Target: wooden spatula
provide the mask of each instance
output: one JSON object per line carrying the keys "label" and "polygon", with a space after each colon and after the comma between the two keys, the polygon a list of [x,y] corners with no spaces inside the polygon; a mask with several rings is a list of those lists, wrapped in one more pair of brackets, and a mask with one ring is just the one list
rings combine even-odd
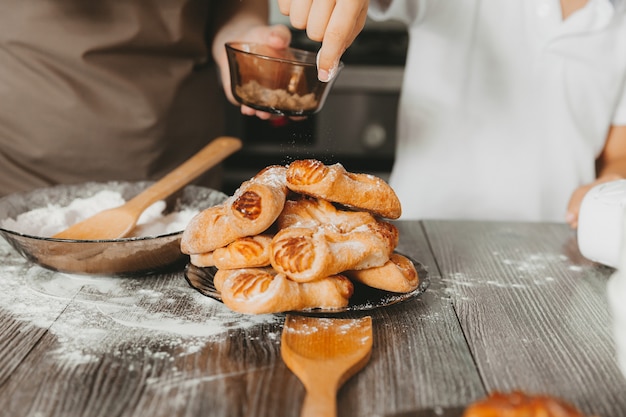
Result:
{"label": "wooden spatula", "polygon": [[372,320],[369,316],[356,319],[321,318],[292,315],[287,315],[281,339],[281,354],[286,365],[300,379],[307,391],[301,413],[301,417],[335,417],[337,413],[336,396],[339,389],[343,383],[365,366],[371,355],[373,340]]}
{"label": "wooden spatula", "polygon": [[181,165],[169,173],[160,180],[121,206],[103,211],[68,228],[52,236],[54,238],[84,240],[105,240],[122,238],[128,235],[133,229],[142,212],[152,204],[171,195],[182,188],[201,174],[217,164],[230,155],[241,148],[242,144],[239,139],[232,137],[218,137]]}

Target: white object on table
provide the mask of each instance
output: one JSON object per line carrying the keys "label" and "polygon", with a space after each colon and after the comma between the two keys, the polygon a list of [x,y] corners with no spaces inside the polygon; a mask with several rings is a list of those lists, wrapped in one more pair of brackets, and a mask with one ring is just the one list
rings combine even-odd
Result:
{"label": "white object on table", "polygon": [[619,266],[620,250],[622,243],[622,226],[626,205],[626,179],[602,183],[592,188],[586,195],[582,201],[579,216],[577,233],[578,239],[578,244],[581,254],[592,261],[616,268]]}

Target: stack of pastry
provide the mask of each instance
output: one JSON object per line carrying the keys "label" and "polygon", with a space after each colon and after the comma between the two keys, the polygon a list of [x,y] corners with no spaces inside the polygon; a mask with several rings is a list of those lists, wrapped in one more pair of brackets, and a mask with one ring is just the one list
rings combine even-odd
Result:
{"label": "stack of pastry", "polygon": [[410,292],[418,287],[419,278],[412,262],[394,251],[398,243],[398,230],[388,219],[398,219],[401,214],[400,203],[395,193],[385,181],[372,175],[350,173],[340,164],[326,165],[316,160],[297,160],[287,166],[269,166],[242,184],[235,193],[221,204],[202,211],[191,220],[182,235],[181,250],[190,256],[190,263],[200,267],[215,267],[214,284],[226,305],[237,312],[256,314],[320,308],[329,309],[346,307],[354,291],[354,282],[392,292]]}

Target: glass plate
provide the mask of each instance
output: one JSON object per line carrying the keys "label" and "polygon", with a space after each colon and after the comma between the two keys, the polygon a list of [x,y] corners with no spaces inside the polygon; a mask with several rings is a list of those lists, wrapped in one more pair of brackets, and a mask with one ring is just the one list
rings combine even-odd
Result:
{"label": "glass plate", "polygon": [[[354,282],[354,293],[347,307],[341,308],[328,309],[318,308],[298,311],[298,313],[304,314],[325,315],[334,315],[342,313],[359,312],[365,312],[380,308],[389,306],[410,300],[419,297],[428,287],[430,283],[429,275],[424,265],[408,257],[414,264],[418,274],[419,280],[418,288],[413,291],[406,293],[397,293],[380,290],[358,283]],[[204,295],[219,301],[222,301],[220,293],[216,289],[213,282],[214,275],[217,269],[213,267],[198,267],[189,263],[185,269],[185,278],[191,287],[195,289]]]}

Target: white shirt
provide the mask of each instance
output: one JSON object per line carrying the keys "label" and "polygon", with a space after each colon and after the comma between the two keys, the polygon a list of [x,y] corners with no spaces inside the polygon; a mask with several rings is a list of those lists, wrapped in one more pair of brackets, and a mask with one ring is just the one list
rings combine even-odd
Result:
{"label": "white shirt", "polygon": [[403,210],[402,219],[438,218],[537,221],[563,221],[569,199],[576,188],[595,179],[594,161],[603,148],[609,125],[626,125],[626,14],[623,0],[592,0],[563,22],[559,0],[395,0],[384,12],[374,0],[369,8],[372,19],[399,19],[409,26],[410,43],[399,110],[396,159],[389,182],[399,195]]}

